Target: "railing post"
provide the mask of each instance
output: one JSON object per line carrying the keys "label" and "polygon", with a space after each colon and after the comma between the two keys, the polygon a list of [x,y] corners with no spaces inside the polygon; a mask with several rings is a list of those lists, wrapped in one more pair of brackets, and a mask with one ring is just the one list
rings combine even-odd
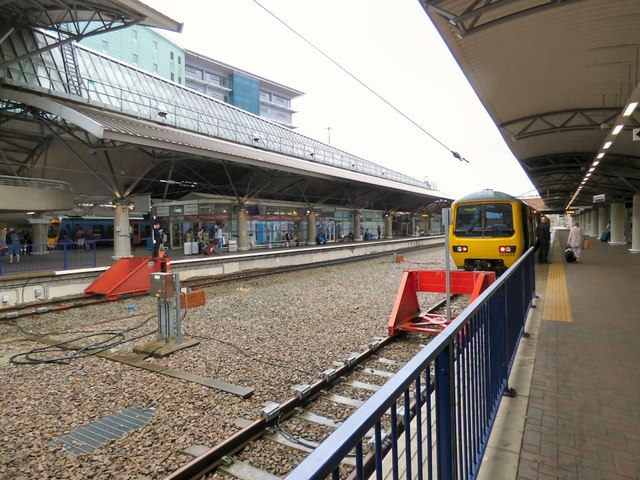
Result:
{"label": "railing post", "polygon": [[457,478],[455,455],[456,450],[455,404],[453,343],[449,341],[446,348],[435,358],[436,435],[437,457],[437,479],[442,480],[453,480]]}
{"label": "railing post", "polygon": [[68,244],[64,243],[63,246],[63,270],[67,270],[68,268],[68,250],[67,248]]}

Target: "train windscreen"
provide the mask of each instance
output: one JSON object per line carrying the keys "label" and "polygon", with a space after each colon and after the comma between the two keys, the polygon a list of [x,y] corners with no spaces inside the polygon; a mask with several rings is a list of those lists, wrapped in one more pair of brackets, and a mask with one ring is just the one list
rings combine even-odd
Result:
{"label": "train windscreen", "polygon": [[47,238],[49,238],[54,239],[58,237],[60,229],[60,223],[58,222],[53,222],[49,224],[47,234]]}
{"label": "train windscreen", "polygon": [[508,203],[497,203],[493,204],[465,204],[457,206],[454,230],[455,235],[459,237],[475,238],[490,237],[511,237],[514,233],[512,205]]}

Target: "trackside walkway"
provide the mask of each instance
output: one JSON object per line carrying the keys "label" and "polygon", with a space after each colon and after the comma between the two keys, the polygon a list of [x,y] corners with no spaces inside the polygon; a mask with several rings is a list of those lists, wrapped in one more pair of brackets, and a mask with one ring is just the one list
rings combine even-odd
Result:
{"label": "trackside walkway", "polygon": [[558,231],[552,251],[550,265],[537,265],[536,284],[538,299],[526,327],[531,336],[522,340],[509,384],[519,390],[516,398],[504,398],[480,474],[479,479],[554,480],[615,480],[640,479],[640,255],[630,253],[627,246],[612,246],[591,238],[591,249],[583,252],[579,264],[566,264],[561,255],[569,232]]}

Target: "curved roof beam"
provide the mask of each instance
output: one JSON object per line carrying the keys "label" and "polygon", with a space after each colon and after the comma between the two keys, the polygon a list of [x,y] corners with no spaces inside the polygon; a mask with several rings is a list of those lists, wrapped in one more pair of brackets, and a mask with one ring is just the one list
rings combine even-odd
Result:
{"label": "curved roof beam", "polygon": [[[452,26],[460,38],[497,26],[510,21],[538,13],[553,8],[557,8],[570,3],[575,3],[584,0],[545,0],[538,5],[526,8],[521,0],[496,0],[492,2],[481,2],[477,0],[469,0],[460,13],[448,11],[438,7],[442,0],[421,0],[424,9],[428,12],[432,12],[446,19]],[[519,2],[522,6],[517,5]]]}
{"label": "curved roof beam", "polygon": [[499,128],[514,141],[535,136],[568,131],[600,129],[609,129],[622,111],[622,107],[592,107],[541,113],[516,119],[500,124]]}

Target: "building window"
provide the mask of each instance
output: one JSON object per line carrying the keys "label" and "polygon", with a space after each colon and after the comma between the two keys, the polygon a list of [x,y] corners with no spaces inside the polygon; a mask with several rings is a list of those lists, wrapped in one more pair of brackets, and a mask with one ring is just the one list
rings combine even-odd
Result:
{"label": "building window", "polygon": [[132,53],[132,62],[137,65],[138,63],[138,55],[134,53],[133,55]]}
{"label": "building window", "polygon": [[175,76],[173,72],[171,72],[170,77],[171,81],[175,81]]}
{"label": "building window", "polygon": [[155,40],[153,40],[153,50],[157,52],[158,50],[158,42]]}
{"label": "building window", "polygon": [[102,40],[101,45],[103,51],[108,51],[109,45],[108,41],[106,40]]}
{"label": "building window", "polygon": [[191,66],[186,65],[185,70],[186,76],[187,78],[196,79],[201,79],[201,75],[199,70]]}
{"label": "building window", "polygon": [[154,73],[158,73],[158,64],[154,63],[153,66],[153,71]]}
{"label": "building window", "polygon": [[268,92],[260,90],[260,100],[266,102],[270,102],[271,100],[271,94]]}
{"label": "building window", "polygon": [[180,65],[182,64],[181,57],[182,56],[178,56],[177,58],[179,66]]}
{"label": "building window", "polygon": [[132,30],[132,32],[133,40],[136,41],[138,40],[138,34],[137,30],[133,29],[135,30]]}
{"label": "building window", "polygon": [[182,84],[182,80],[181,76],[178,76],[178,83]]}
{"label": "building window", "polygon": [[272,99],[273,102],[279,105],[280,105],[288,107],[290,106],[290,100],[288,99],[275,94],[273,94]]}
{"label": "building window", "polygon": [[208,72],[207,72],[205,77],[207,82],[211,84],[223,86],[222,78],[218,75]]}
{"label": "building window", "polygon": [[170,60],[173,61],[174,59],[174,52],[172,51],[170,51]]}

